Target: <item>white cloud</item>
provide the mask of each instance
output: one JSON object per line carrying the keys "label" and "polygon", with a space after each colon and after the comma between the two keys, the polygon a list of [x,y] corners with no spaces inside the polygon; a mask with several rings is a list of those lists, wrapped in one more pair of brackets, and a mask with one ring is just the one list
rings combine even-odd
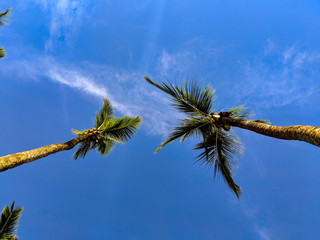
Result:
{"label": "white cloud", "polygon": [[271,240],[270,235],[268,229],[260,227],[258,227],[257,226],[256,231],[258,234],[261,240]]}
{"label": "white cloud", "polygon": [[59,38],[64,38],[65,41],[70,44],[75,36],[77,35],[77,30],[79,25],[83,22],[84,18],[84,14],[83,13],[86,7],[85,1],[65,0],[52,1],[48,7],[50,16],[50,25],[49,29],[50,35],[48,39],[45,44],[45,48],[48,52],[48,50],[53,50],[55,42],[59,40]]}
{"label": "white cloud", "polygon": [[164,50],[163,50],[158,60],[158,70],[161,75],[165,77],[166,77],[179,74],[188,74],[196,61],[196,55],[189,51],[179,51],[171,54]]}
{"label": "white cloud", "polygon": [[245,217],[247,218],[251,225],[252,231],[256,233],[257,235],[257,239],[262,240],[271,240],[271,235],[274,234],[271,230],[271,229],[266,227],[266,226],[260,224],[259,222],[261,222],[259,218],[261,214],[261,208],[258,207],[254,205],[250,204],[245,200],[247,199],[242,199],[241,203],[237,202],[233,202],[236,203],[238,207],[241,206],[241,210],[243,211]]}
{"label": "white cloud", "polygon": [[289,104],[304,105],[312,102],[319,96],[320,90],[320,84],[319,80],[320,70],[319,66],[320,62],[320,52],[314,52],[303,50],[296,46],[284,47],[279,46],[269,39],[264,49],[264,53],[252,59],[249,59],[243,64],[244,74],[243,80],[238,83],[234,86],[233,94],[237,99],[237,101],[260,108],[264,108],[284,106]]}
{"label": "white cloud", "polygon": [[87,18],[88,14],[85,14],[91,9],[88,7],[89,3],[88,1],[72,0],[59,0],[55,1],[47,0],[23,0],[17,3],[19,9],[25,9],[32,4],[40,7],[43,12],[45,12],[48,19],[46,22],[48,25],[49,36],[45,43],[45,49],[47,52],[55,49],[56,45],[59,41],[63,40],[64,43],[71,45],[79,30],[81,25],[85,22],[90,22]]}
{"label": "white cloud", "polygon": [[131,115],[141,115],[143,119],[143,127],[150,135],[163,135],[168,133],[171,127],[177,119],[179,115],[175,110],[168,105],[167,97],[156,89],[144,81],[142,74],[123,70],[118,70],[105,65],[97,65],[85,62],[70,64],[63,62],[59,62],[55,59],[51,57],[33,56],[32,60],[28,59],[7,63],[6,72],[15,72],[20,78],[27,79],[31,79],[36,81],[48,79],[52,81],[72,88],[84,93],[101,98],[107,97],[112,103],[115,110],[122,114]]}

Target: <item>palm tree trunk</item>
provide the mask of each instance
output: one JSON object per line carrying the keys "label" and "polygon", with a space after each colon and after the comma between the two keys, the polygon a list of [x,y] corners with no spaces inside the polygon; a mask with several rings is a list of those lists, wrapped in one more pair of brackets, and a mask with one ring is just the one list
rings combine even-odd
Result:
{"label": "palm tree trunk", "polygon": [[289,140],[297,140],[306,142],[320,147],[320,127],[309,126],[299,125],[283,127],[281,126],[275,126],[252,121],[237,119],[226,117],[222,117],[223,124],[228,124],[228,125],[237,127],[249,130],[263,135],[280,139]]}
{"label": "palm tree trunk", "polygon": [[60,143],[54,144],[49,145],[35,149],[23,152],[13,154],[0,157],[0,172],[2,172],[12,168],[14,168],[20,165],[34,161],[47,156],[55,153],[58,152],[71,149],[79,143],[87,139],[93,135],[92,133],[89,133],[84,135],[76,137],[69,141],[64,143]]}

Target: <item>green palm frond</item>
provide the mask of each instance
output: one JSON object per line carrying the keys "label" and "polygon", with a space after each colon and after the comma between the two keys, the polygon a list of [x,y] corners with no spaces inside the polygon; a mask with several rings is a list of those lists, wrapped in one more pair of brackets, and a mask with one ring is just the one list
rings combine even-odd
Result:
{"label": "green palm frond", "polygon": [[11,10],[11,8],[9,9],[4,12],[0,12],[0,26],[3,25],[7,24],[9,16],[9,14]]}
{"label": "green palm frond", "polygon": [[248,108],[243,105],[242,105],[235,107],[228,111],[229,114],[230,112],[230,117],[234,118],[235,119],[244,119],[244,120],[249,118],[253,115],[248,109]]}
{"label": "green palm frond", "polygon": [[104,98],[104,102],[102,107],[96,115],[94,124],[95,128],[99,128],[103,123],[105,121],[107,117],[111,117],[111,116],[113,113],[113,109],[111,103],[108,99]]}
{"label": "green palm frond", "polygon": [[80,142],[78,146],[78,147],[74,153],[73,157],[75,160],[79,158],[79,157],[84,158],[89,150],[93,149],[91,148],[92,142],[91,140],[86,140],[81,142]]}
{"label": "green palm frond", "polygon": [[13,239],[11,240],[16,239],[18,238],[15,236],[15,234],[17,228],[17,224],[22,212],[23,208],[22,206],[18,206],[17,208],[14,208],[14,200],[13,202],[10,209],[8,205],[3,209],[1,213],[0,224],[0,239]]}
{"label": "green palm frond", "polygon": [[88,129],[81,131],[75,130],[77,129],[72,129],[72,133],[76,134],[76,135],[80,136],[88,132],[89,130]]}
{"label": "green palm frond", "polygon": [[115,143],[124,143],[116,139],[111,137],[105,136],[101,136],[100,134],[99,138],[94,141],[91,142],[90,148],[89,150],[97,149],[97,153],[98,152],[103,156],[105,156],[109,154],[114,147]]}
{"label": "green palm frond", "polygon": [[0,46],[0,58],[3,58],[5,56],[5,52],[3,48]]}
{"label": "green palm frond", "polygon": [[111,117],[104,121],[102,125],[100,126],[99,130],[101,130],[103,135],[107,137],[113,138],[119,140],[117,141],[126,142],[130,139],[141,123],[141,119],[140,116],[135,117],[127,116],[126,115],[120,118]]}
{"label": "green palm frond", "polygon": [[102,140],[100,141],[99,142],[99,143],[97,147],[97,151],[100,152],[101,155],[104,156],[108,155],[114,147],[114,146],[116,142],[111,140]]}
{"label": "green palm frond", "polygon": [[238,138],[233,135],[224,133],[223,130],[213,127],[212,127],[210,131],[206,131],[204,136],[203,141],[197,144],[194,149],[203,151],[197,156],[196,162],[200,162],[201,164],[205,164],[209,167],[214,166],[214,177],[218,173],[220,173],[224,180],[230,188],[236,195],[239,199],[241,192],[241,188],[234,182],[232,174],[232,170],[235,165],[236,167],[236,157],[242,157],[243,148]]}
{"label": "green palm frond", "polygon": [[194,106],[196,109],[200,111],[201,115],[206,115],[212,112],[213,104],[213,100],[214,92],[208,84],[203,90],[201,85],[195,82],[185,82],[187,83],[182,83],[180,88],[177,86],[175,86],[181,97],[181,99],[183,99],[189,104],[176,104],[176,107],[183,112],[189,113],[189,105]]}
{"label": "green palm frond", "polygon": [[271,123],[269,120],[263,119],[259,119],[257,120],[252,120],[252,121],[260,123],[268,124],[272,124]]}
{"label": "green palm frond", "polygon": [[181,87],[172,84],[168,82],[162,82],[159,84],[152,81],[150,79],[148,76],[144,76],[144,78],[147,82],[161,90],[170,95],[172,103],[172,105],[182,112],[188,115],[193,116],[205,116],[213,111],[214,103],[214,92],[209,85],[203,89],[201,85],[195,82],[190,82],[182,83]]}
{"label": "green palm frond", "polygon": [[[235,119],[249,120],[254,114],[248,110],[248,108],[243,105],[240,105],[228,111],[229,114],[230,112],[230,117],[234,118]],[[257,120],[251,120],[249,121],[253,121],[261,123],[270,124],[270,122],[269,120],[259,119]]]}
{"label": "green palm frond", "polygon": [[105,156],[109,154],[114,147],[115,143],[123,143],[118,140],[119,139],[109,138],[103,138],[103,136],[100,140],[96,140],[92,139],[87,140],[80,143],[73,156],[73,157],[76,161],[80,156],[80,158],[84,158],[89,151],[92,150],[97,149],[97,153],[98,152],[103,156]]}
{"label": "green palm frond", "polygon": [[208,118],[200,118],[190,117],[192,118],[180,120],[180,125],[174,128],[173,129],[173,130],[164,142],[162,142],[160,146],[156,149],[155,153],[156,153],[162,148],[169,143],[170,143],[180,138],[181,138],[180,143],[182,143],[185,139],[193,136],[197,136],[201,135],[201,132],[210,125],[210,119]]}

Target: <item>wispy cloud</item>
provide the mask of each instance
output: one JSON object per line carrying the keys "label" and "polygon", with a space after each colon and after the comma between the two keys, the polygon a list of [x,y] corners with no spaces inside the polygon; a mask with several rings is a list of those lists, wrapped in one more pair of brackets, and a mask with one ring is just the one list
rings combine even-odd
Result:
{"label": "wispy cloud", "polygon": [[46,42],[45,47],[46,50],[53,50],[55,42],[62,38],[65,41],[70,44],[75,36],[77,35],[78,27],[85,19],[84,13],[86,9],[86,1],[66,0],[59,0],[57,1],[50,2],[49,12],[50,16],[50,24],[49,31],[50,35]]}
{"label": "wispy cloud", "polygon": [[161,75],[165,77],[168,77],[174,75],[181,74],[185,74],[189,73],[193,63],[196,62],[196,55],[192,52],[185,50],[172,53],[169,53],[165,50],[163,50],[161,55],[159,56],[158,63],[158,70]]}
{"label": "wispy cloud", "polygon": [[116,69],[105,65],[98,65],[85,62],[69,64],[64,62],[59,62],[52,57],[34,56],[32,58],[8,63],[5,71],[15,71],[19,77],[25,79],[32,79],[36,81],[42,81],[47,79],[56,83],[64,85],[77,90],[80,92],[100,98],[106,97],[111,101],[116,111],[122,114],[133,115],[140,115],[144,118],[143,125],[148,133],[154,135],[162,135],[168,133],[171,127],[178,117],[178,113],[168,105],[167,98],[161,93],[147,84],[142,77],[142,73]]}
{"label": "wispy cloud", "polygon": [[256,235],[258,240],[271,240],[272,233],[273,234],[274,234],[269,227],[265,226],[265,224],[261,224],[261,220],[259,219],[259,215],[261,215],[261,208],[258,207],[248,203],[249,202],[244,199],[242,199],[241,203],[235,202],[238,206],[239,208],[240,206],[246,218],[247,218],[250,223],[251,227],[251,229]]}
{"label": "wispy cloud", "polygon": [[61,41],[70,45],[76,36],[81,26],[84,22],[91,22],[86,18],[90,15],[86,14],[90,9],[88,6],[90,4],[86,1],[74,0],[59,0],[55,1],[45,0],[36,0],[32,1],[28,0],[24,0],[18,3],[20,8],[26,8],[29,4],[35,5],[40,7],[42,11],[46,13],[48,20],[47,24],[48,24],[49,37],[47,38],[44,46],[47,53],[48,52],[54,50],[58,42]]}
{"label": "wispy cloud", "polygon": [[258,234],[261,240],[271,240],[269,230],[265,228],[261,227],[257,227],[256,230],[256,231]]}
{"label": "wispy cloud", "polygon": [[233,92],[239,102],[243,102],[258,107],[269,108],[267,107],[284,106],[290,104],[294,104],[301,105],[310,102],[318,96],[320,92],[320,82],[319,80],[320,70],[319,66],[320,62],[320,52],[316,52],[308,50],[304,50],[295,45],[287,47],[282,47],[278,45],[272,40],[268,40],[265,46],[263,53],[252,59],[247,59],[243,65],[244,73],[243,80],[235,86]]}

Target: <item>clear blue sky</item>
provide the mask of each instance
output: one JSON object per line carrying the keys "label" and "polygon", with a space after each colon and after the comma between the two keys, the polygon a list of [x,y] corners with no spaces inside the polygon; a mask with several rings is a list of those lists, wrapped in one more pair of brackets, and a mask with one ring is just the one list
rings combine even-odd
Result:
{"label": "clear blue sky", "polygon": [[320,126],[320,4],[319,0],[283,1],[216,0],[210,1],[126,0],[122,1],[36,0],[0,1],[1,11],[13,7],[10,24],[0,30],[0,43],[7,51],[7,56],[0,61],[0,156],[72,139],[71,129],[91,128],[94,115],[101,105],[103,96],[109,98],[113,103],[117,115],[141,115],[144,121],[133,140],[124,145],[118,145],[105,159],[93,151],[84,159],[72,160],[73,151],[62,152],[0,174],[0,208],[15,201],[25,207],[19,226],[18,236],[23,240],[79,240],[94,239],[129,240],[217,239],[236,240],[320,239],[320,149],[306,143],[273,139],[242,130],[234,129],[245,145],[245,154],[235,172],[235,181],[242,187],[243,193],[239,201],[220,178],[213,180],[213,170],[193,164],[196,152],[192,151],[194,141],[170,144],[156,155],[152,154],[180,116],[168,103],[166,96],[145,82],[141,76],[148,74],[152,80],[169,80],[179,82],[185,79],[196,79],[212,86],[216,92],[221,109],[244,104],[256,113],[256,118],[270,120],[273,124],[282,126],[298,124]]}

